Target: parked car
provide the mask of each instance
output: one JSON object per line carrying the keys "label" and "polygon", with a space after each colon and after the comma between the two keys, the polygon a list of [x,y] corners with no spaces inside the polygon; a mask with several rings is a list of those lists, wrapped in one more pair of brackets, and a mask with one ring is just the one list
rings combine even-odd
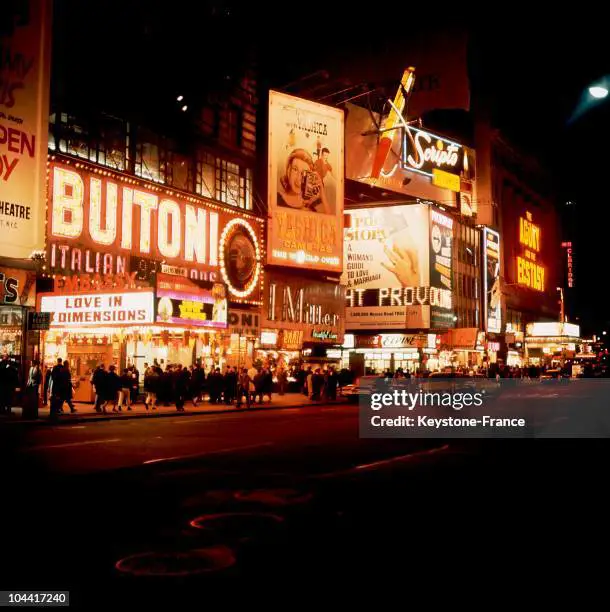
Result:
{"label": "parked car", "polygon": [[560,368],[552,368],[554,369],[549,369],[541,373],[540,378],[540,382],[550,381],[554,381],[567,380],[571,377],[568,371]]}

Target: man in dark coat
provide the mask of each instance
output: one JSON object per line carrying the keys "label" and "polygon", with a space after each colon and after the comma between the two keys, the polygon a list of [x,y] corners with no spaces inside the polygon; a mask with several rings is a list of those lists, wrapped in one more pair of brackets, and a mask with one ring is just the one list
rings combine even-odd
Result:
{"label": "man in dark coat", "polygon": [[10,414],[14,396],[15,390],[18,384],[18,372],[10,360],[8,354],[4,354],[0,362],[0,414],[5,412]]}
{"label": "man in dark coat", "polygon": [[[116,374],[116,365],[110,365],[106,380],[106,401],[112,405],[112,411],[117,413],[118,394],[119,394],[121,387],[121,382],[120,377]],[[118,411],[121,411],[120,405]]]}
{"label": "man in dark coat", "polygon": [[95,408],[96,412],[102,412],[106,413],[106,403],[107,401],[106,396],[107,394],[106,389],[107,373],[104,368],[104,364],[102,362],[96,369],[91,377],[91,381],[95,389],[96,394],[95,401]]}
{"label": "man in dark coat", "polygon": [[190,383],[190,377],[188,369],[181,367],[183,366],[178,364],[175,381],[175,403],[177,411],[182,412],[184,411],[184,405],[189,393]]}
{"label": "man in dark coat", "polygon": [[65,372],[61,358],[58,358],[56,364],[53,368],[51,373],[50,392],[50,414],[51,418],[61,414],[64,401],[67,391],[65,383],[66,379]]}

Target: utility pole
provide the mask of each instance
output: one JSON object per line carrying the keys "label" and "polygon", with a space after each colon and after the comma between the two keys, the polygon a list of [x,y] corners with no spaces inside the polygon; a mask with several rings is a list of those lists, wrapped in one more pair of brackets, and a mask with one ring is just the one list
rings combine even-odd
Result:
{"label": "utility pole", "polygon": [[561,304],[560,313],[560,323],[564,324],[565,320],[565,315],[564,298],[564,294],[563,289],[564,288],[560,287],[555,288],[560,292],[560,306]]}

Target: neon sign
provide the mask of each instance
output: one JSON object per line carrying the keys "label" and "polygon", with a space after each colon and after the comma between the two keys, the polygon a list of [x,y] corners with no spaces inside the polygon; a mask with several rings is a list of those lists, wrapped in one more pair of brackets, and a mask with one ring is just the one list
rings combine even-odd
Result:
{"label": "neon sign", "polygon": [[572,241],[562,242],[562,247],[566,249],[567,263],[567,283],[569,288],[572,288],[574,285],[573,262],[572,249]]}
{"label": "neon sign", "polygon": [[537,261],[537,256],[541,249],[541,231],[540,226],[534,224],[531,212],[527,211],[525,218],[521,217],[519,220],[519,241],[524,248],[522,255],[518,255],[516,259],[517,265],[517,284],[542,292],[545,290],[545,267]]}
{"label": "neon sign", "polygon": [[457,174],[461,171],[464,155],[463,147],[459,144],[440,136],[407,125],[404,130],[405,136],[403,151],[403,167],[407,170],[415,171],[432,177],[435,169],[445,170]]}
{"label": "neon sign", "polygon": [[92,280],[91,292],[100,288],[107,289],[109,278],[128,279],[133,285],[133,273],[137,272],[135,280],[150,284],[155,273],[161,272],[193,280],[222,281],[228,285],[230,297],[244,302],[258,299],[261,279],[260,220],[246,213],[235,213],[207,200],[174,191],[84,164],[61,160],[52,162],[49,174],[49,207],[47,223],[49,272],[60,276],[89,275]]}

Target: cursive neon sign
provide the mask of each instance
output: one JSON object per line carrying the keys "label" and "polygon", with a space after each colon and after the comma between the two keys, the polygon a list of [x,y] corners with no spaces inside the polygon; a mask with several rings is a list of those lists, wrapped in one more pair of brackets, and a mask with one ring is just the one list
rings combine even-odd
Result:
{"label": "cursive neon sign", "polygon": [[416,171],[431,177],[434,169],[442,169],[459,173],[461,169],[460,165],[463,158],[463,147],[459,144],[437,135],[406,125],[405,130],[405,139],[403,149],[403,165],[405,169]]}

